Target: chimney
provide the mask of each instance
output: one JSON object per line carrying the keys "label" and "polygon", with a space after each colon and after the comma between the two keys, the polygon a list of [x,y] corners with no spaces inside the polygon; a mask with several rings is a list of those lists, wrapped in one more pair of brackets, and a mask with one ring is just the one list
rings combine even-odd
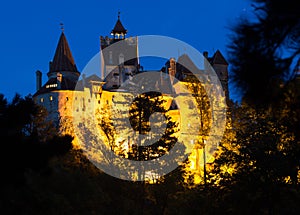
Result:
{"label": "chimney", "polygon": [[37,70],[36,73],[36,89],[37,91],[41,89],[42,83],[42,75],[41,71]]}
{"label": "chimney", "polygon": [[62,74],[58,72],[57,75],[57,89],[61,89],[62,78]]}
{"label": "chimney", "polygon": [[169,72],[171,84],[173,84],[176,73],[176,62],[175,58],[170,58],[170,63]]}

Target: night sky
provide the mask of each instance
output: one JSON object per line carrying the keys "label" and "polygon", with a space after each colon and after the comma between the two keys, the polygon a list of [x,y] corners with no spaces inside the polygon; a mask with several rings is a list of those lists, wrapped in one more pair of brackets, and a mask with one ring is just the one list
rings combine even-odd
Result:
{"label": "night sky", "polygon": [[118,11],[121,11],[121,20],[124,26],[128,31],[128,36],[149,35],[160,35],[172,37],[186,42],[201,52],[208,51],[211,56],[218,48],[227,58],[227,51],[229,28],[244,16],[248,16],[250,12],[250,1],[232,0],[225,1],[221,0],[187,0],[183,1],[175,0],[154,0],[150,1],[134,0],[88,0],[84,1],[56,0],[16,0],[1,2],[0,11],[1,32],[0,37],[1,56],[0,60],[1,68],[0,93],[4,94],[8,99],[12,98],[16,92],[24,96],[35,93],[35,71],[40,70],[43,74],[43,84],[46,80],[49,64],[53,57],[60,34],[60,22],[64,23],[65,33],[79,71],[81,71],[92,57],[99,52],[99,35],[109,35],[117,19]]}

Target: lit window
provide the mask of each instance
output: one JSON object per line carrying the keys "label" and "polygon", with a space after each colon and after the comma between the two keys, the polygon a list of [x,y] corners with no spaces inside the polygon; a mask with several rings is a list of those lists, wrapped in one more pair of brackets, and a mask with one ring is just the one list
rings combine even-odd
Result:
{"label": "lit window", "polygon": [[51,101],[53,101],[53,96],[50,96],[49,99]]}
{"label": "lit window", "polygon": [[41,98],[40,101],[42,104],[44,102],[44,98]]}
{"label": "lit window", "polygon": [[57,84],[50,84],[45,86],[47,87],[45,88],[53,88],[57,87]]}

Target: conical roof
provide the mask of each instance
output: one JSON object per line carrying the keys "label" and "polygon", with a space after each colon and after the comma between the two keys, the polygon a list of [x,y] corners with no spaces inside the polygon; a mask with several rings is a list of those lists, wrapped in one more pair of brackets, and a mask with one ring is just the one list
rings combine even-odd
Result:
{"label": "conical roof", "polygon": [[228,63],[224,57],[218,49],[214,54],[212,58],[210,59],[210,63],[213,64],[219,64],[228,65]]}
{"label": "conical roof", "polygon": [[55,72],[59,72],[64,71],[74,72],[78,73],[75,62],[73,57],[68,43],[65,35],[64,32],[62,32],[57,46],[53,60],[50,64],[50,68],[49,73]]}
{"label": "conical roof", "polygon": [[120,20],[120,15],[118,15],[118,19],[112,31],[111,32],[112,35],[119,34],[123,34],[124,36],[127,32],[127,31],[122,24]]}

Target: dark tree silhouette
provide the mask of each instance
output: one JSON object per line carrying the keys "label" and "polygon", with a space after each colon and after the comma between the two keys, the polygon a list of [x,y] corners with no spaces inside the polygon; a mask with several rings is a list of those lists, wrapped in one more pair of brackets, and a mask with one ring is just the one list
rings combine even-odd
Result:
{"label": "dark tree silhouette", "polygon": [[280,88],[285,80],[291,76],[291,67],[300,54],[300,24],[299,7],[297,2],[292,0],[283,1],[279,0],[253,0],[253,5],[255,18],[245,18],[233,28],[233,32],[229,46],[229,51],[232,77],[237,89],[241,91],[247,101],[256,104],[266,104],[277,98]]}
{"label": "dark tree silhouette", "polygon": [[48,162],[51,157],[62,155],[69,151],[72,147],[72,137],[68,136],[60,136],[55,130],[50,123],[46,121],[45,117],[46,113],[44,109],[36,105],[30,96],[23,98],[17,94],[9,104],[2,94],[0,97],[0,128],[1,150],[1,168],[2,170],[1,185],[5,187],[7,183],[17,184],[22,185],[25,181],[25,172],[29,169],[37,171],[45,171],[48,167]]}

